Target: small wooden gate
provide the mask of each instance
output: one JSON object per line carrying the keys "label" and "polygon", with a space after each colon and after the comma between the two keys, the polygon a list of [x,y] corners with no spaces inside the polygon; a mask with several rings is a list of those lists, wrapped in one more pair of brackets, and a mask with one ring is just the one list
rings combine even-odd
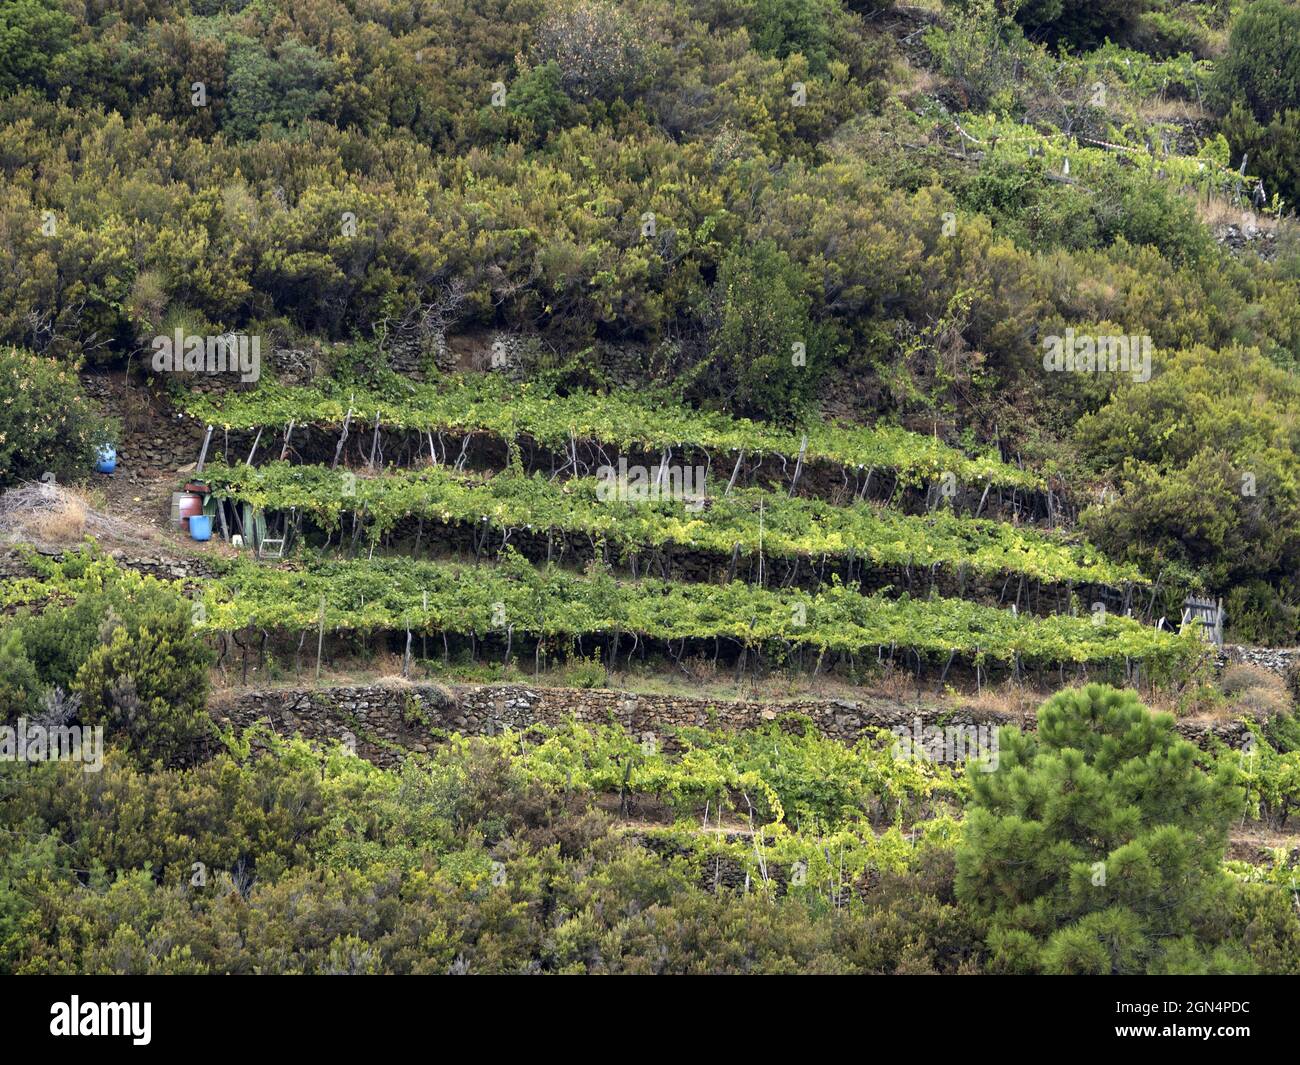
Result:
{"label": "small wooden gate", "polygon": [[1223,628],[1226,617],[1221,599],[1211,601],[1190,596],[1185,599],[1182,620],[1183,625],[1193,622],[1199,622],[1205,637],[1217,646],[1223,646]]}

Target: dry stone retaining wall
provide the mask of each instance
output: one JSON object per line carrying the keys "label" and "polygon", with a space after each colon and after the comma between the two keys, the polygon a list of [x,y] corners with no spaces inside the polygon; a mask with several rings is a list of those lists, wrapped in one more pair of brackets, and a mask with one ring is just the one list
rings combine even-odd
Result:
{"label": "dry stone retaining wall", "polygon": [[1225,645],[1222,650],[1220,666],[1230,663],[1248,664],[1269,670],[1285,678],[1291,678],[1300,662],[1300,648],[1267,648],[1236,645]]}
{"label": "dry stone retaining wall", "polygon": [[[174,557],[129,555],[120,551],[109,551],[108,555],[120,566],[136,570],[148,575],[167,580],[199,580],[213,577],[217,572],[217,565],[210,559],[203,557]],[[31,566],[15,551],[0,556],[0,579],[31,577],[34,571]],[[61,560],[64,556],[64,552],[47,550],[37,552]]]}
{"label": "dry stone retaining wall", "polygon": [[[396,765],[408,751],[427,752],[437,741],[438,730],[471,735],[495,735],[507,729],[521,730],[533,724],[558,725],[571,718],[589,724],[618,723],[635,735],[652,734],[663,749],[674,750],[673,729],[688,726],[733,729],[753,728],[788,713],[805,715],[826,736],[851,744],[875,728],[912,727],[918,717],[923,725],[1017,725],[1033,728],[1033,718],[970,708],[914,707],[879,698],[852,700],[803,699],[780,702],[731,701],[617,691],[534,687],[519,685],[446,686],[423,684],[382,684],[354,687],[256,690],[224,696],[211,710],[218,723],[241,731],[261,721],[281,735],[300,735],[310,740],[353,742],[358,754],[383,766]],[[1234,746],[1248,733],[1241,721],[1181,722],[1178,729],[1192,741],[1206,746],[1212,736]]]}

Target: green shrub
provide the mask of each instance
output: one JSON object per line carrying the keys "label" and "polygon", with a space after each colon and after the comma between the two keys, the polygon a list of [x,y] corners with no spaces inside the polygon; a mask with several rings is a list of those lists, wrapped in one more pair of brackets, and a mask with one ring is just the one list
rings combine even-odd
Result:
{"label": "green shrub", "polygon": [[1140,52],[1164,58],[1173,58],[1185,55],[1206,58],[1212,53],[1211,41],[1204,27],[1160,11],[1144,12],[1132,25],[1126,36],[1129,46]]}
{"label": "green shrub", "polygon": [[1232,587],[1225,601],[1229,635],[1234,642],[1273,646],[1293,646],[1300,635],[1300,610],[1283,600],[1277,590],[1263,580],[1257,579]]}
{"label": "green shrub", "polygon": [[21,627],[14,622],[0,628],[0,722],[9,722],[22,715],[30,716],[37,713],[40,707],[39,700],[42,688],[35,666],[27,655]]}
{"label": "green shrub", "polygon": [[[132,571],[108,566],[101,587],[78,595],[72,603],[52,605],[39,613],[18,615],[0,634],[0,666],[8,680],[0,683],[0,695],[8,689],[26,702],[19,707],[29,710],[42,694],[56,687],[81,697],[80,723],[105,725],[106,739],[123,741],[142,761],[175,761],[193,753],[194,745],[210,728],[206,707],[211,652],[197,634],[192,619],[192,605],[171,585]],[[85,566],[99,565],[92,555],[77,556]]]}
{"label": "green shrub", "polygon": [[570,686],[583,689],[591,689],[604,687],[607,680],[606,670],[598,654],[590,656],[579,656],[570,660],[564,671],[564,681]]}
{"label": "green shrub", "polygon": [[1242,101],[1235,101],[1222,121],[1222,132],[1231,145],[1233,159],[1248,157],[1248,169],[1251,174],[1259,175],[1264,182],[1266,194],[1269,198],[1279,196],[1293,206],[1300,195],[1300,109],[1288,108],[1261,122]]}
{"label": "green shrub", "polygon": [[1018,107],[1019,84],[1026,66],[1033,62],[1033,50],[1014,21],[1003,12],[993,0],[971,0],[960,4],[949,28],[935,27],[926,32],[925,41],[941,72],[955,83],[960,91],[962,108],[1006,113]]}
{"label": "green shrub", "polygon": [[1109,164],[1104,174],[1085,187],[1051,181],[1045,161],[1037,157],[1026,160],[1004,158],[985,165],[965,189],[966,204],[996,220],[999,230],[1025,247],[1044,250],[1059,246],[1079,250],[1109,246],[1121,240],[1132,246],[1152,245],[1173,262],[1193,262],[1212,252],[1212,240],[1191,203],[1167,184],[1117,160]]}
{"label": "green shrub", "polygon": [[541,141],[552,131],[566,125],[574,109],[573,103],[563,88],[563,72],[557,63],[553,60],[527,70],[512,85],[506,101],[510,112],[529,124],[535,137]]}
{"label": "green shrub", "polygon": [[1218,93],[1224,104],[1243,99],[1258,120],[1265,123],[1284,109],[1300,107],[1300,6],[1281,0],[1256,0],[1233,21],[1226,54],[1218,65],[1216,83]]}
{"label": "green shrub", "polygon": [[88,472],[99,447],[110,442],[115,428],[86,399],[74,370],[50,360],[12,348],[0,350],[0,486],[40,478],[48,471],[60,479],[79,478]]}
{"label": "green shrub", "polygon": [[191,618],[190,603],[160,588],[138,598],[120,620],[111,616],[104,623],[100,642],[79,668],[74,688],[82,695],[82,718],[89,724],[104,724],[107,736],[123,738],[137,757],[146,762],[175,762],[193,754],[197,743],[211,730],[206,708],[211,652],[196,635]]}
{"label": "green shrub", "polygon": [[798,52],[808,59],[810,71],[821,73],[826,70],[832,20],[840,12],[837,0],[755,0],[748,8],[747,22],[756,48],[762,53],[782,58]]}

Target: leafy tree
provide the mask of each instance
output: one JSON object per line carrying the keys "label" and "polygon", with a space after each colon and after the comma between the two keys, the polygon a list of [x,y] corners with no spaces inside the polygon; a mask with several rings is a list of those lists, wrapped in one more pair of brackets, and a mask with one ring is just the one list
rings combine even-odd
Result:
{"label": "leafy tree", "polygon": [[553,60],[527,70],[510,88],[507,106],[510,111],[528,122],[537,138],[543,140],[552,130],[563,127],[573,111],[573,103],[563,88],[564,74],[557,62]]}
{"label": "leafy tree", "polygon": [[73,18],[65,12],[55,0],[11,0],[0,7],[0,93],[10,92],[25,85],[44,87],[51,84],[51,65],[58,54],[70,47],[75,25]]}
{"label": "leafy tree", "polygon": [[538,28],[535,49],[544,66],[553,62],[561,73],[563,87],[577,98],[610,100],[635,86],[647,69],[648,57],[637,28],[629,13],[605,0],[572,0],[553,12]]}
{"label": "leafy tree", "polygon": [[247,43],[233,49],[230,54],[227,81],[229,97],[225,105],[223,126],[233,135],[242,138],[252,137],[263,124],[290,129],[317,115],[328,102],[326,83],[333,74],[333,63],[319,55],[314,48],[291,38],[279,46],[273,54],[259,44]]}
{"label": "leafy tree", "polygon": [[1244,583],[1264,578],[1278,587],[1291,576],[1300,557],[1300,539],[1294,534],[1300,514],[1300,480],[1292,424],[1300,398],[1293,375],[1246,348],[1196,349],[1155,355],[1156,373],[1149,383],[1119,388],[1102,408],[1080,420],[1075,433],[1079,448],[1092,456],[1094,468],[1119,489],[1119,497],[1086,510],[1082,525],[1102,548],[1144,565],[1153,575],[1171,562],[1196,571],[1210,590],[1223,594]]}
{"label": "leafy tree", "polygon": [[1232,969],[1238,962],[1216,950],[1218,942],[1195,938],[1229,888],[1221,865],[1231,814],[1241,808],[1242,794],[1226,768],[1210,774],[1197,767],[1195,748],[1176,734],[1172,714],[1150,714],[1132,691],[1095,684],[1055,694],[1039,711],[1037,734],[1002,728],[997,771],[971,774],[972,798],[957,859],[957,897],[989,919],[988,943],[995,968],[1023,972],[1121,974],[1160,969],[1176,951],[1179,968]]}
{"label": "leafy tree", "polygon": [[751,246],[734,248],[720,267],[717,295],[722,306],[714,333],[707,386],[712,394],[720,393],[724,405],[743,415],[790,420],[806,409],[814,398],[823,368],[823,335],[809,320],[810,301],[804,292],[805,275],[772,240],[762,240]]}

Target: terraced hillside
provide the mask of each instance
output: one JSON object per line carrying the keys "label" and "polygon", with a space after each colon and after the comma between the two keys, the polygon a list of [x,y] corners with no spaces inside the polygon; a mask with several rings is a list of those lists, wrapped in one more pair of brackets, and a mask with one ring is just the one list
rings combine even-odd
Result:
{"label": "terraced hillside", "polygon": [[17,0],[0,17],[0,721],[17,753],[1,765],[0,972],[762,972],[1223,974],[1296,971],[1300,916],[1292,902],[1300,758],[1292,651],[1300,641],[1300,251],[1295,220],[1300,69],[1286,34],[1300,29],[1296,3],[1030,0],[474,0],[442,5],[326,0],[161,0],[128,6]]}

